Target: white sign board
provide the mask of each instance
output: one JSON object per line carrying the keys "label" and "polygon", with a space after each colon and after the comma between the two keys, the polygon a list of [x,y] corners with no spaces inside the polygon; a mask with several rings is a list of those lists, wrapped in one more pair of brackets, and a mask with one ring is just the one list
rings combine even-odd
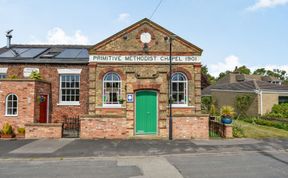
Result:
{"label": "white sign board", "polygon": [[[94,62],[113,63],[169,63],[170,61],[170,56],[149,56],[143,55],[137,56],[131,55],[133,56],[114,55],[90,55],[89,60],[89,62]],[[201,61],[200,56],[172,56],[172,62],[177,63],[200,63]]]}
{"label": "white sign board", "polygon": [[24,77],[29,77],[33,70],[34,71],[39,72],[39,68],[24,68],[24,69],[23,73]]}
{"label": "white sign board", "polygon": [[133,94],[127,94],[127,102],[129,103],[134,102],[134,99]]}

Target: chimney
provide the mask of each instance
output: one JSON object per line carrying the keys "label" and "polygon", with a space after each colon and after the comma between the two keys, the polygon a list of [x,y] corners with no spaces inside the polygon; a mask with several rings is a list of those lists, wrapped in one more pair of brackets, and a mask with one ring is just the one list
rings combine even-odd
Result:
{"label": "chimney", "polygon": [[11,40],[12,36],[11,32],[14,30],[12,29],[10,30],[9,30],[6,32],[7,44],[6,48],[10,48],[11,44]]}

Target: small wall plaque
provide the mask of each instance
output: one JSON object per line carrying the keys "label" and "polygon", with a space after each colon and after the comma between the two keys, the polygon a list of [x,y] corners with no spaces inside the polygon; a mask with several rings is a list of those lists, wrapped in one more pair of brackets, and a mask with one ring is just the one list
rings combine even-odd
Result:
{"label": "small wall plaque", "polygon": [[134,102],[134,95],[132,94],[127,94],[127,102],[130,103]]}

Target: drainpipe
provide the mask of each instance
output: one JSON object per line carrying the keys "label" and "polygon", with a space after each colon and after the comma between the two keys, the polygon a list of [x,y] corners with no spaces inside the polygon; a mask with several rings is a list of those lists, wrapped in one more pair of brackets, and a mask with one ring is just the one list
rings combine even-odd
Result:
{"label": "drainpipe", "polygon": [[263,94],[262,96],[263,91],[261,90],[259,94],[260,94],[260,113],[261,117],[263,113],[263,96],[262,98]]}

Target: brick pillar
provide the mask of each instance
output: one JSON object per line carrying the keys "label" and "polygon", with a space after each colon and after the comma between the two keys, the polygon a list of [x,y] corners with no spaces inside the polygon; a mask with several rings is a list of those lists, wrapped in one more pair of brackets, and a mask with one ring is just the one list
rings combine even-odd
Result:
{"label": "brick pillar", "polygon": [[195,90],[195,104],[196,108],[195,109],[196,114],[201,114],[201,64],[194,64],[194,74]]}
{"label": "brick pillar", "polygon": [[97,64],[93,63],[91,63],[87,66],[89,66],[89,105],[88,112],[91,116],[91,114],[95,114],[96,98],[96,70]]}
{"label": "brick pillar", "polygon": [[223,130],[224,134],[224,138],[233,138],[233,126],[231,125],[224,125],[224,132]]}

